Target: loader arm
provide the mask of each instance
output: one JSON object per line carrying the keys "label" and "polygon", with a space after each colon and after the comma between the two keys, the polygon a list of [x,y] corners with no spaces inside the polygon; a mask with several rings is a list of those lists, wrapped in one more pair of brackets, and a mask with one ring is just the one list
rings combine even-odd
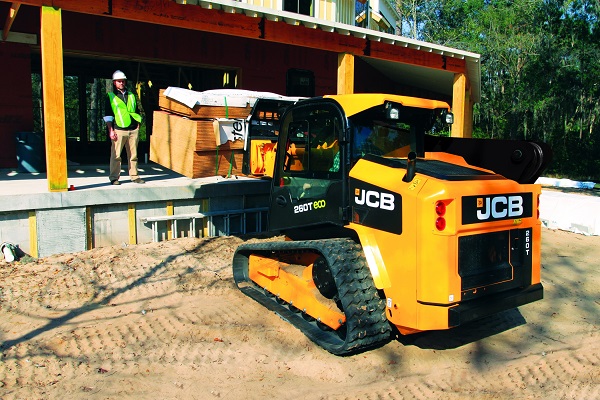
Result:
{"label": "loader arm", "polygon": [[436,152],[444,152],[461,156],[471,165],[487,169],[519,183],[534,183],[552,160],[552,152],[549,146],[545,143],[530,141],[487,139],[460,138],[425,135],[425,151]]}

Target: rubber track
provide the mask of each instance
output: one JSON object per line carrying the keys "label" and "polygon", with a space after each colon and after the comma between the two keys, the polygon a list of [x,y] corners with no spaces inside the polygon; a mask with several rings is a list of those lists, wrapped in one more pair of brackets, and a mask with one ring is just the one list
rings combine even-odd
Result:
{"label": "rubber track", "polygon": [[[385,315],[385,302],[379,296],[368,268],[360,245],[349,239],[325,239],[325,240],[269,242],[240,245],[236,251],[233,261],[233,273],[235,282],[240,290],[297,327],[310,339],[331,353],[338,355],[348,355],[384,344],[390,340],[391,330],[390,325]],[[338,296],[346,316],[345,335],[339,334],[335,331],[321,329],[314,320],[309,321],[300,313],[292,311],[287,305],[277,302],[274,297],[265,295],[265,291],[248,279],[248,259],[251,254],[272,258],[279,252],[315,252],[321,254],[327,260],[338,290]]]}

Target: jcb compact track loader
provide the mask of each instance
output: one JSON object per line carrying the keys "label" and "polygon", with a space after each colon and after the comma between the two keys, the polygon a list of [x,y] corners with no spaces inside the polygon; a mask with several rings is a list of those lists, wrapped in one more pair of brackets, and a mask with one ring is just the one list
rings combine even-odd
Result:
{"label": "jcb compact track loader", "polygon": [[542,299],[543,290],[540,280],[541,227],[538,210],[540,186],[533,183],[546,166],[549,152],[545,145],[526,141],[459,139],[429,135],[453,119],[446,102],[383,94],[352,94],[328,96],[299,101],[287,109],[281,120],[273,174],[269,223],[270,230],[282,232],[289,240],[244,244],[237,249],[233,261],[234,280],[243,292],[295,325],[313,341],[333,354],[346,355],[390,341],[393,326],[402,334],[451,328],[482,317]]}

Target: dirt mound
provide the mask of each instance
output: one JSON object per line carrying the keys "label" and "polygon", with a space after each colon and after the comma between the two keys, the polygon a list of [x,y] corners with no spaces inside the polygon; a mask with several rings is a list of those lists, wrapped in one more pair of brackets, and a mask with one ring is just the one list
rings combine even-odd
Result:
{"label": "dirt mound", "polygon": [[158,243],[100,249],[11,264],[0,262],[0,399],[58,398],[63,399],[149,398],[178,399],[433,399],[461,399],[472,396],[481,399],[600,399],[600,315],[599,282],[600,238],[543,230],[543,279],[546,299],[450,331],[432,332],[402,337],[381,348],[349,357],[336,357],[315,346],[303,334],[238,291],[233,282],[231,268],[232,253],[243,240],[236,237],[181,239]]}

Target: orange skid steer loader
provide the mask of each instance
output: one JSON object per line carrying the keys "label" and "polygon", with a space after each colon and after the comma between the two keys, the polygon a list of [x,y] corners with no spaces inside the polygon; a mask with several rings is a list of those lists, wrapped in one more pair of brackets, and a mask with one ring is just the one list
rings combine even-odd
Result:
{"label": "orange skid steer loader", "polygon": [[549,162],[550,150],[543,144],[533,142],[452,138],[434,135],[454,119],[446,102],[383,94],[352,94],[328,96],[303,100],[288,107],[281,119],[272,180],[269,229],[284,234],[288,240],[242,244],[236,251],[233,261],[234,280],[244,293],[278,314],[301,330],[314,342],[336,355],[347,355],[389,342],[393,328],[404,334],[452,328],[473,320],[542,299],[543,289],[540,280],[541,226],[538,213],[541,188],[534,183]]}

